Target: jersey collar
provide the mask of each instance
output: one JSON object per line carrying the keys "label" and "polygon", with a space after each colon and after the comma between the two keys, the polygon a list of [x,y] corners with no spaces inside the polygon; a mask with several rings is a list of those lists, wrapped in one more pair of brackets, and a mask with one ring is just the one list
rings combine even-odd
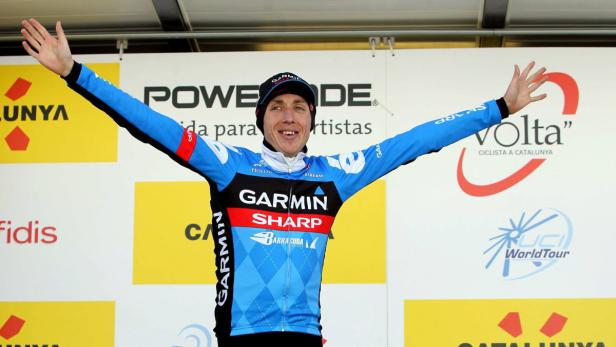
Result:
{"label": "jersey collar", "polygon": [[264,161],[271,167],[277,171],[288,172],[290,173],[299,171],[305,168],[306,164],[304,160],[306,153],[302,151],[294,157],[285,157],[282,153],[272,150],[269,145],[265,140],[262,145],[262,151],[261,156]]}

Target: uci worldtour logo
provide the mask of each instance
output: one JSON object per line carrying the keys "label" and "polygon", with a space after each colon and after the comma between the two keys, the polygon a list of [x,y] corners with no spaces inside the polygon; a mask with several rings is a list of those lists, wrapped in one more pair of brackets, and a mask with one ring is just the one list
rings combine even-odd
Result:
{"label": "uci worldtour logo", "polygon": [[[515,156],[532,157],[526,163],[516,171],[506,177],[487,184],[479,184],[471,182],[464,173],[463,163],[467,148],[463,148],[460,154],[457,166],[457,178],[460,188],[469,195],[480,197],[493,195],[501,192],[519,183],[531,174],[546,161],[546,157],[553,154],[552,148],[564,144],[564,132],[573,127],[573,121],[567,118],[561,124],[546,124],[539,119],[532,119],[527,115],[521,116],[522,124],[516,124],[512,122],[503,122],[475,135],[481,149],[477,152],[481,156]],[[562,114],[566,116],[572,116],[576,114],[579,100],[579,91],[577,83],[573,77],[565,73],[555,72],[545,74],[549,81],[560,87],[564,95],[564,104]],[[493,145],[497,149],[485,149],[489,144]]]}
{"label": "uci worldtour logo", "polygon": [[202,325],[198,324],[192,324],[183,328],[178,334],[177,343],[169,347],[212,347],[212,338],[210,333],[208,329]]}
{"label": "uci worldtour logo", "polygon": [[504,279],[515,280],[529,277],[547,269],[560,260],[568,258],[571,254],[569,250],[573,232],[572,224],[569,218],[562,212],[554,209],[539,209],[531,215],[524,213],[518,218],[509,218],[508,224],[498,228],[500,234],[490,239],[491,245],[482,253],[490,258],[485,266],[486,270],[492,267],[501,267],[501,275]]}

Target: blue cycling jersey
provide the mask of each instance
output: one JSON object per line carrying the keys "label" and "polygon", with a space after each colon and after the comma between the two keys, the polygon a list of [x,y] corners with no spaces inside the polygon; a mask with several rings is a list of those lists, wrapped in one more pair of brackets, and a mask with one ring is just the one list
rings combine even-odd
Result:
{"label": "blue cycling jersey", "polygon": [[421,155],[432,152],[499,122],[508,112],[502,99],[487,102],[476,108],[423,124],[403,133],[360,151],[329,156],[311,156],[301,153],[295,158],[289,159],[265,144],[259,153],[200,137],[181,126],[175,121],[154,111],[139,101],[100,78],[84,65],[76,64],[66,79],[71,87],[107,113],[139,139],[160,149],[182,164],[202,175],[210,183],[216,262],[217,266],[216,333],[219,337],[265,332],[290,331],[320,335],[320,293],[323,262],[329,233],[335,217],[343,202],[365,186],[399,166],[414,160]]}

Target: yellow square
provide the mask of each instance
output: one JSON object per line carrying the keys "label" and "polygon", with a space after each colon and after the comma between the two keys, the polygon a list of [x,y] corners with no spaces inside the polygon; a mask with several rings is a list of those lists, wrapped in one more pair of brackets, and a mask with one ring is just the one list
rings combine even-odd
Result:
{"label": "yellow square", "polygon": [[[0,337],[0,346],[6,345],[19,346],[42,346],[81,347],[85,346],[98,347],[113,347],[115,338],[114,334],[115,324],[115,302],[0,302],[0,328],[4,326],[3,333],[11,331],[9,339]],[[15,329],[15,321],[21,321],[19,329]]]}
{"label": "yellow square", "polygon": [[579,342],[583,346],[611,346],[616,344],[616,299],[497,299],[493,300],[405,300],[405,346],[412,347],[439,346],[471,347],[488,346],[552,346],[550,343],[560,346],[578,346]]}
{"label": "yellow square", "polygon": [[[209,187],[206,182],[142,182],[135,185],[135,209],[133,279],[135,284],[216,284],[214,246],[212,239],[210,199]],[[328,241],[323,283],[385,283],[385,181],[376,181],[348,201],[340,211],[332,229],[334,238]]]}
{"label": "yellow square", "polygon": [[[110,117],[95,107],[87,100],[66,86],[66,82],[40,65],[0,66],[0,163],[46,163],[69,162],[115,162],[117,158],[117,126]],[[119,80],[119,65],[115,63],[87,65],[101,76],[117,86]]]}

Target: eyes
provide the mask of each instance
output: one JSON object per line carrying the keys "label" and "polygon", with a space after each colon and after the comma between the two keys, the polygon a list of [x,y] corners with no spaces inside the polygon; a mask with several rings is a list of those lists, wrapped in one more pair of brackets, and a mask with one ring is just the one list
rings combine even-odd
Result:
{"label": "eyes", "polygon": [[[308,108],[309,107],[305,104],[295,104],[291,107],[297,112],[307,112]],[[272,111],[282,111],[283,107],[282,104],[272,104],[269,110]]]}

